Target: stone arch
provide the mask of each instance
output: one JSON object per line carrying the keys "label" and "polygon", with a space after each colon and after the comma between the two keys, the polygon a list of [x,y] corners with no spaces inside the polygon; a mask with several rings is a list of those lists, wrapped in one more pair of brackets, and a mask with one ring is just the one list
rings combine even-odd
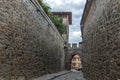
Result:
{"label": "stone arch", "polygon": [[[72,54],[70,59],[71,61],[71,69],[80,69],[81,63],[81,55],[79,53],[75,53],[73,54]],[[73,65],[74,63],[74,67]]]}
{"label": "stone arch", "polygon": [[71,53],[68,57],[68,61],[67,65],[69,65],[67,67],[70,71],[71,67],[71,63],[73,56],[78,55],[79,55],[81,59],[81,54],[79,53]]}

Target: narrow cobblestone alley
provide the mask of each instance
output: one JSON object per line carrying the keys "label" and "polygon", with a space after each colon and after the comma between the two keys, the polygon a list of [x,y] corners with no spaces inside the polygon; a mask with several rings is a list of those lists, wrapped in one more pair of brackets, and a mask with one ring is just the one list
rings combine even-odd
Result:
{"label": "narrow cobblestone alley", "polygon": [[0,80],[120,80],[120,0],[0,0]]}

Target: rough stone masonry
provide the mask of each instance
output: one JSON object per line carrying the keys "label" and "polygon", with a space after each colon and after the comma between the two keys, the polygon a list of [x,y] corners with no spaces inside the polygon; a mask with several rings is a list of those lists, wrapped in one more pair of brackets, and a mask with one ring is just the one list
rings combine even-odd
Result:
{"label": "rough stone masonry", "polygon": [[63,45],[64,47],[64,42],[61,36],[58,32],[54,25],[50,21],[49,19],[44,12],[40,7],[40,5],[38,5],[36,0],[0,0],[0,80],[20,80],[29,79],[40,76],[44,74],[60,71],[62,69],[63,69],[64,56],[64,52]]}
{"label": "rough stone masonry", "polygon": [[[119,80],[120,78],[120,0],[89,0],[86,5],[86,9],[84,12],[81,24],[83,27],[83,31],[82,29],[83,35],[82,35],[83,37],[83,70],[84,74],[87,79],[88,80]],[[90,12],[89,10],[90,8]],[[87,5],[88,4],[90,5]],[[87,7],[88,6],[90,7]],[[87,14],[89,15],[86,15]]]}

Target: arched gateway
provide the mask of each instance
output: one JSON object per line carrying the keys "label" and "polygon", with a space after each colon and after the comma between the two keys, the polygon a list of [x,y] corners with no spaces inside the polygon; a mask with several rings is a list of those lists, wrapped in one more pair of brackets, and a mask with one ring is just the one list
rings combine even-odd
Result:
{"label": "arched gateway", "polygon": [[66,59],[65,62],[66,60],[65,66],[66,64],[66,69],[70,69],[68,70],[74,69],[78,69],[82,67],[82,61],[81,63],[82,53],[82,49],[81,45],[82,45],[81,42],[77,48],[77,44],[72,44],[72,48],[69,44],[68,51],[68,53],[66,55]]}
{"label": "arched gateway", "polygon": [[72,54],[71,61],[71,69],[76,69],[76,70],[80,69],[81,63],[81,59],[79,54],[74,54],[73,56]]}

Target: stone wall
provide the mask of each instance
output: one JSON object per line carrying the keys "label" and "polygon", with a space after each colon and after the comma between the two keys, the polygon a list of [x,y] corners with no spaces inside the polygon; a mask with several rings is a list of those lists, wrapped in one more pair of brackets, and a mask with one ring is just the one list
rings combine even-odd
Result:
{"label": "stone wall", "polygon": [[83,70],[84,74],[87,79],[88,80],[119,80],[120,78],[120,0],[93,0],[92,6],[89,13],[86,21],[84,25],[83,32],[83,66]]}
{"label": "stone wall", "polygon": [[0,0],[0,80],[2,79],[3,80],[17,80],[30,79],[36,77],[38,77],[44,74],[56,72],[61,70],[64,66],[64,43],[63,39],[59,33],[58,32],[54,25],[50,20],[41,7],[36,0]]}

